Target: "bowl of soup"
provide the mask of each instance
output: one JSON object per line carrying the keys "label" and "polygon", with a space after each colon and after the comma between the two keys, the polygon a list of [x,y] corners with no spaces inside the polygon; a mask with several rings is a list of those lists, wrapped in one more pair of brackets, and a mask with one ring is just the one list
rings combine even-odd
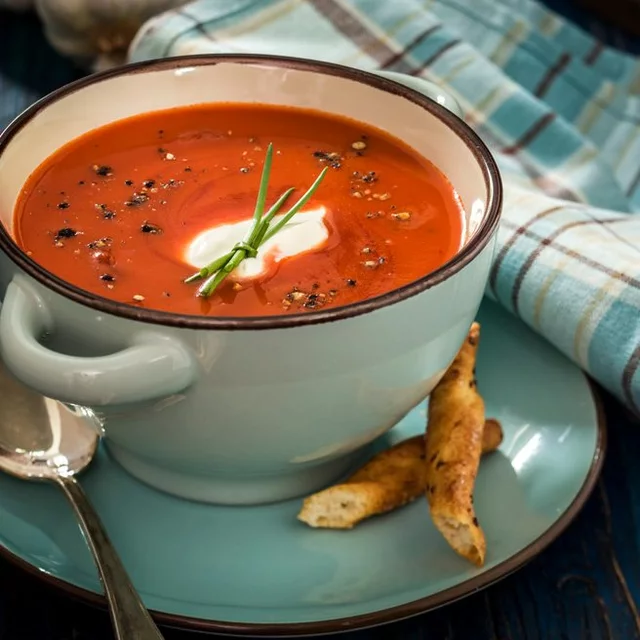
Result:
{"label": "bowl of soup", "polygon": [[[190,499],[229,504],[265,503],[311,492],[345,473],[368,445],[427,397],[457,352],[479,307],[491,264],[501,206],[501,184],[495,162],[479,137],[414,78],[412,88],[373,74],[323,62],[278,57],[207,55],[140,63],[90,76],[52,93],[23,113],[0,135],[0,345],[4,362],[17,378],[44,395],[81,408],[95,428],[102,430],[109,453],[131,474],[158,488]],[[268,229],[283,221],[272,237],[263,231],[258,249],[250,247],[252,224],[281,198],[287,201]],[[220,278],[214,289],[203,295],[202,284],[221,270],[206,270],[240,250],[242,259]],[[289,220],[282,216],[322,173],[319,185]]]}

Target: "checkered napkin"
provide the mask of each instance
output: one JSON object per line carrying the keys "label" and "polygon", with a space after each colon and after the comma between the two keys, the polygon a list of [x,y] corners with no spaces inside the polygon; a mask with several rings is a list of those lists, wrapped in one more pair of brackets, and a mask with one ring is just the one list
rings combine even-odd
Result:
{"label": "checkered napkin", "polygon": [[492,148],[502,169],[506,188],[506,200],[496,256],[486,293],[541,334],[633,409],[640,414],[640,215],[640,164],[640,60],[607,47],[532,0],[198,0],[151,20],[141,29],[129,52],[132,60],[210,52],[268,53],[315,58],[367,69],[384,68],[430,79],[448,90],[461,104],[468,122]]}

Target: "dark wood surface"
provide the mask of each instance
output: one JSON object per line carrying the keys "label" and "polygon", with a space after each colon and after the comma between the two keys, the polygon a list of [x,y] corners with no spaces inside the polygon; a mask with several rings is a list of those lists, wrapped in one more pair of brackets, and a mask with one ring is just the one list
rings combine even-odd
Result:
{"label": "dark wood surface", "polygon": [[636,36],[640,36],[640,0],[607,0],[607,3],[600,0],[578,0],[578,3],[581,8],[590,12],[593,16],[619,28],[632,35]]}
{"label": "dark wood surface", "polygon": [[[545,551],[522,570],[484,591],[441,609],[401,623],[344,636],[354,640],[640,640],[640,421],[631,417],[616,401],[603,394],[603,402],[609,429],[609,446],[602,477],[586,506],[568,530]],[[0,559],[0,640],[108,640],[113,638],[106,613],[71,599]],[[81,72],[59,58],[43,43],[39,24],[30,16],[17,17],[0,12],[0,124],[36,97],[79,76]],[[166,629],[166,640],[187,640],[195,635]]]}

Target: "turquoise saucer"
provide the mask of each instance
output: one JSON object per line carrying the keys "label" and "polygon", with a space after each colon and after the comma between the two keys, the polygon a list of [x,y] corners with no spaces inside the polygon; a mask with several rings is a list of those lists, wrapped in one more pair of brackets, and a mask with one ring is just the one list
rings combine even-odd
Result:
{"label": "turquoise saucer", "polygon": [[[189,502],[158,492],[133,479],[102,451],[82,480],[138,589],[159,620],[173,625],[234,635],[291,636],[343,631],[398,620],[450,602],[500,579],[536,555],[564,530],[588,497],[601,468],[606,435],[586,376],[548,344],[491,302],[484,302],[479,317],[483,330],[477,374],[489,415],[501,419],[506,435],[500,450],[483,460],[476,490],[475,508],[487,538],[487,563],[483,569],[473,567],[450,550],[430,522],[426,501],[422,499],[392,514],[370,520],[351,531],[312,530],[295,520],[301,500],[261,507],[219,507]],[[0,543],[6,555],[61,589],[91,600],[101,600],[101,589],[93,563],[70,509],[57,489],[0,476]],[[421,405],[376,444],[378,449],[424,430],[425,408]]]}

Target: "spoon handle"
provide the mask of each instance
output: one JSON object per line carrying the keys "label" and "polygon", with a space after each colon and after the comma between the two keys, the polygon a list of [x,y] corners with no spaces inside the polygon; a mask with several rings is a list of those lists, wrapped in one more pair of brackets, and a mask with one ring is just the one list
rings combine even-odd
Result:
{"label": "spoon handle", "polygon": [[81,486],[73,477],[57,476],[56,481],[60,486],[71,504],[77,516],[89,547],[92,552],[110,607],[110,615],[117,640],[162,640],[162,636],[133,586],[120,559],[107,534],[98,515],[89,501]]}

